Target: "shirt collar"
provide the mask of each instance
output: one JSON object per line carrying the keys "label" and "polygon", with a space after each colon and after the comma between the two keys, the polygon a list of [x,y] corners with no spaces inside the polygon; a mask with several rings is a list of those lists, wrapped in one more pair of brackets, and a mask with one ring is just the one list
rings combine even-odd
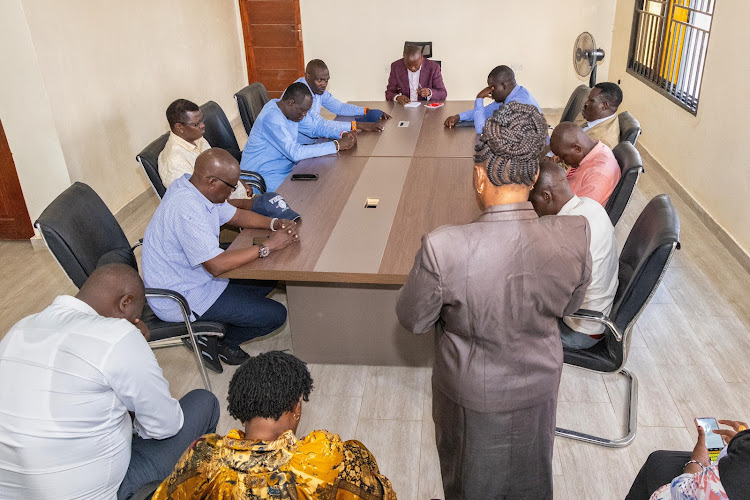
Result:
{"label": "shirt collar", "polygon": [[604,145],[601,141],[597,141],[596,145],[592,149],[579,163],[578,168],[582,167],[587,161],[601,153],[598,151],[601,150]]}
{"label": "shirt collar", "polygon": [[575,208],[581,203],[581,199],[578,196],[574,195],[559,211],[557,215],[567,215]]}
{"label": "shirt collar", "polygon": [[244,431],[233,429],[224,437],[228,447],[238,450],[246,450],[258,452],[266,452],[276,450],[288,450],[292,448],[299,442],[292,431],[288,430],[282,434],[275,440],[271,441],[253,440],[246,440]]}
{"label": "shirt collar", "polygon": [[520,92],[521,86],[517,84],[516,84],[512,91],[510,93],[503,102],[504,103],[511,101],[514,96],[519,92]]}
{"label": "shirt collar", "polygon": [[74,309],[83,313],[94,316],[100,316],[92,307],[83,301],[75,297],[67,295],[62,295],[55,298],[52,305],[58,305],[67,308]]}
{"label": "shirt collar", "polygon": [[171,140],[178,145],[189,151],[194,151],[198,146],[183,139],[170,130],[170,140]]}
{"label": "shirt collar", "polygon": [[197,197],[209,211],[213,210],[214,208],[222,205],[221,203],[217,204],[213,203],[200,192],[190,181],[191,174],[185,174],[173,182],[181,189],[186,189],[193,197]]}
{"label": "shirt collar", "polygon": [[587,128],[591,128],[603,122],[611,119],[615,117],[617,115],[615,114],[605,117],[592,121],[587,122]]}

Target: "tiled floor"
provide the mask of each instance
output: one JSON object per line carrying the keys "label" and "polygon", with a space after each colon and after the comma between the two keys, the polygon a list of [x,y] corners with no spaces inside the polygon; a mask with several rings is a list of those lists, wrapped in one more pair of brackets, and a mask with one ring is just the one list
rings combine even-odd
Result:
{"label": "tiled floor", "polygon": [[[660,193],[669,193],[680,215],[682,249],[678,251],[659,290],[635,327],[628,366],[639,378],[638,435],[629,448],[613,450],[558,438],[554,454],[555,497],[559,499],[622,499],[642,463],[650,452],[657,449],[692,449],[696,433],[691,419],[697,416],[747,420],[750,416],[750,394],[746,382],[750,377],[750,276],[647,163],[639,185],[616,231],[621,246],[633,222],[650,198]],[[309,403],[305,405],[299,430],[300,436],[319,427],[338,433],[345,439],[358,438],[372,450],[385,474],[390,477],[401,500],[443,498],[431,416],[430,369],[310,365],[316,387]],[[0,242],[0,337],[19,319],[45,307],[56,295],[75,291],[46,250],[34,251],[28,242]],[[626,384],[615,376],[602,376],[566,366],[560,391],[557,424],[612,436],[622,430]],[[155,351],[176,398],[201,385],[192,357],[183,347]],[[131,242],[140,238],[157,202],[155,195],[143,206],[119,217]],[[287,326],[271,337],[243,346],[251,353],[292,348]],[[224,409],[228,382],[234,369],[230,367],[221,375],[210,374],[214,390]],[[221,434],[238,425],[224,412],[218,430]],[[276,293],[275,298],[285,302],[283,293]]]}

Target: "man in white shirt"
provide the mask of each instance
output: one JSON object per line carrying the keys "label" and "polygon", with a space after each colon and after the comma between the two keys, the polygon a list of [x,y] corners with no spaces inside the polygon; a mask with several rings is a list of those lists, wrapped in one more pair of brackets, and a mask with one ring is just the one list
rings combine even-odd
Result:
{"label": "man in white shirt", "polygon": [[145,302],[144,285],[135,269],[123,264],[108,264],[94,271],[76,296],[59,296],[42,312],[26,317],[13,326],[0,343],[0,498],[47,499],[127,499],[144,484],[167,477],[183,452],[197,437],[214,431],[219,415],[218,401],[210,392],[200,389],[187,394],[179,402],[171,397],[168,384],[147,342],[149,331],[139,319]]}
{"label": "man in white shirt", "polygon": [[[175,180],[186,174],[192,174],[197,156],[212,147],[204,137],[205,129],[203,114],[197,104],[185,99],[177,99],[169,105],[166,111],[166,115],[170,128],[169,138],[158,158],[158,167],[159,175],[165,188],[169,187]],[[237,189],[232,192],[229,202],[239,208],[250,210],[252,206],[246,186],[240,182]]]}
{"label": "man in white shirt", "polygon": [[[552,160],[545,158],[540,164],[539,176],[530,194],[529,198],[539,216],[552,215],[578,215],[586,218],[590,226],[591,238],[589,247],[592,259],[592,280],[586,292],[581,309],[593,310],[608,315],[612,307],[615,294],[617,290],[619,265],[614,230],[608,215],[600,203],[587,197],[580,198],[572,193],[564,170]],[[596,322],[565,318],[561,323],[561,334],[563,346],[573,349],[586,349],[592,347],[604,337],[604,327]]]}

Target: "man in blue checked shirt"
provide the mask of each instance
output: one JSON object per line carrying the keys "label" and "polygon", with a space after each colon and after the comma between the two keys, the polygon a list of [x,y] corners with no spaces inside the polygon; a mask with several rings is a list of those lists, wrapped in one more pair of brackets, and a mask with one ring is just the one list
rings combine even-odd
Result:
{"label": "man in blue checked shirt", "polygon": [[340,132],[326,125],[333,122],[326,120],[316,121],[310,135],[329,138],[335,140],[322,143],[305,145],[298,142],[300,123],[311,108],[313,101],[310,90],[305,83],[295,82],[288,87],[280,99],[274,99],[266,103],[254,124],[242,155],[241,169],[255,171],[261,174],[265,180],[268,191],[275,191],[298,162],[302,160],[336,153],[353,147],[356,143],[356,132]]}
{"label": "man in blue checked shirt", "polygon": [[[382,119],[390,119],[391,116],[378,109],[371,109],[341,102],[334,97],[326,89],[330,78],[330,74],[327,66],[321,59],[313,59],[307,63],[304,77],[299,78],[296,82],[304,83],[310,89],[313,99],[313,104],[306,117],[300,122],[298,142],[308,144],[314,142],[317,137],[315,130],[330,128],[340,133],[354,130],[361,131],[380,131],[384,128],[378,122]],[[325,107],[329,111],[339,116],[352,117],[352,121],[345,122],[325,120],[320,114],[321,107]]]}
{"label": "man in blue checked shirt", "polygon": [[[505,103],[514,101],[535,106],[542,113],[541,109],[537,102],[523,86],[517,85],[514,72],[509,66],[501,65],[494,68],[489,74],[487,80],[487,87],[480,91],[477,96],[474,109],[448,117],[444,123],[445,127],[451,128],[465,124],[469,126],[472,121],[477,134],[481,134],[486,120],[501,106]],[[490,97],[495,101],[485,107],[484,98]]]}

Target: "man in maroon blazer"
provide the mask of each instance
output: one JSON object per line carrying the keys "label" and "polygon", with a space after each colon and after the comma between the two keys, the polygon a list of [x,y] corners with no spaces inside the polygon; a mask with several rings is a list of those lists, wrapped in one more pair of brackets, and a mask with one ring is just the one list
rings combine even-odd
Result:
{"label": "man in maroon blazer", "polygon": [[433,61],[423,58],[421,48],[415,45],[407,45],[404,50],[403,58],[393,62],[385,94],[386,101],[394,100],[400,104],[405,104],[411,101],[430,100],[444,100],[447,96],[447,91],[443,82],[440,65]]}

